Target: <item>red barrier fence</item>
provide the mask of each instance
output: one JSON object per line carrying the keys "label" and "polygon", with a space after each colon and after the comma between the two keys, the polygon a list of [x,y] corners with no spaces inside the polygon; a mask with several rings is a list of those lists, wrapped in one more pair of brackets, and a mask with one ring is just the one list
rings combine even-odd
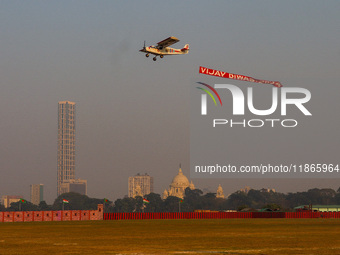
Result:
{"label": "red barrier fence", "polygon": [[122,220],[145,219],[215,219],[238,218],[251,218],[251,212],[204,212],[200,213],[190,212],[184,212],[180,213],[172,212],[163,212],[161,213],[104,213],[104,220]]}
{"label": "red barrier fence", "polygon": [[173,212],[151,213],[103,213],[103,205],[98,205],[98,210],[85,210],[51,211],[34,211],[0,212],[0,222],[21,222],[44,221],[71,221],[94,220],[131,220],[154,219],[233,219],[256,218],[335,218],[340,219],[340,212],[313,212],[309,211],[299,212],[187,212],[177,213]]}
{"label": "red barrier fence", "polygon": [[154,219],[226,219],[259,218],[340,218],[340,212],[198,212],[184,212],[180,213],[170,212],[161,212],[159,213],[104,213],[104,220],[131,220]]}
{"label": "red barrier fence", "polygon": [[313,212],[307,211],[305,212],[286,212],[285,214],[285,218],[340,218],[340,212]]}
{"label": "red barrier fence", "polygon": [[103,205],[99,203],[97,210],[75,210],[53,211],[24,211],[0,212],[0,222],[22,222],[43,221],[72,221],[95,220],[103,220]]}

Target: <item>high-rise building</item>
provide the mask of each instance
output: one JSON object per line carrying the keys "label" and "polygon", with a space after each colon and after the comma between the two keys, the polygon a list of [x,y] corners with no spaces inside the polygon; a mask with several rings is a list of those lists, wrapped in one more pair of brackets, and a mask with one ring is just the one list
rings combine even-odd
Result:
{"label": "high-rise building", "polygon": [[57,180],[57,192],[58,196],[62,194],[61,189],[61,185],[65,180],[75,179],[75,103],[68,101],[62,101],[58,103],[58,154],[57,159],[58,165]]}
{"label": "high-rise building", "polygon": [[153,177],[152,177],[147,174],[143,175],[138,174],[132,177],[129,177],[129,192],[128,196],[131,197],[142,196],[142,197],[153,192]]}
{"label": "high-rise building", "polygon": [[43,202],[43,189],[44,185],[42,184],[33,184],[31,185],[30,186],[30,191],[31,197],[30,195],[30,200],[32,204],[39,205],[42,200]]}
{"label": "high-rise building", "polygon": [[71,180],[66,180],[62,183],[61,184],[60,189],[61,187],[61,193],[75,192],[80,194],[83,195],[87,195],[87,180],[77,179],[69,179]]}

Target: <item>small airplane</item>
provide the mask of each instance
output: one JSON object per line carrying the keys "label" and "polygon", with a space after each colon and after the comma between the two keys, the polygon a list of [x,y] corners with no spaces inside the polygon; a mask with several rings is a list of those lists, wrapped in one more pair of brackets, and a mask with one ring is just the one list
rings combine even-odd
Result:
{"label": "small airplane", "polygon": [[173,55],[188,54],[189,52],[189,44],[187,44],[181,49],[176,49],[168,47],[169,46],[178,42],[180,40],[173,36],[170,37],[162,41],[157,43],[157,46],[151,45],[153,46],[146,47],[145,44],[145,40],[144,42],[144,46],[140,51],[146,53],[145,57],[149,57],[151,53],[152,54],[156,56],[153,59],[153,61],[156,61],[156,57],[159,56],[162,58],[166,55]]}

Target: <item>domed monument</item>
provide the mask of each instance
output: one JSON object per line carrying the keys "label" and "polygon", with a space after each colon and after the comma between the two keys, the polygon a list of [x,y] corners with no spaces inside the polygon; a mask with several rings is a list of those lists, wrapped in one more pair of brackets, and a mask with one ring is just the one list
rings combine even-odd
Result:
{"label": "domed monument", "polygon": [[134,197],[139,196],[143,197],[142,189],[141,189],[140,185],[137,184],[137,185],[134,192],[133,197],[136,198]]}
{"label": "domed monument", "polygon": [[163,195],[163,199],[165,199],[169,196],[175,196],[182,199],[184,198],[185,190],[185,189],[189,187],[191,190],[195,189],[193,182],[190,183],[187,177],[184,175],[180,166],[178,174],[175,176],[172,182],[169,186],[169,188],[168,190],[164,190]]}
{"label": "domed monument", "polygon": [[217,198],[225,198],[222,187],[220,186],[222,185],[219,185],[217,190],[216,197]]}

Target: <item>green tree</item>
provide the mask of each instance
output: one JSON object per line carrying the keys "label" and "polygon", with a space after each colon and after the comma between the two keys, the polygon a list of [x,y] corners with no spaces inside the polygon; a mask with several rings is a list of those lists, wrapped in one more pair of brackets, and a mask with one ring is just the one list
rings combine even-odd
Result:
{"label": "green tree", "polygon": [[105,213],[114,212],[114,203],[111,201],[105,198],[103,199],[101,199],[101,204],[105,205],[104,206],[104,211]]}
{"label": "green tree", "polygon": [[53,211],[54,210],[61,210],[63,205],[63,199],[65,199],[69,201],[69,203],[68,204],[64,204],[64,209],[67,210],[96,210],[98,204],[102,204],[103,200],[101,199],[93,198],[89,198],[88,196],[73,192],[68,192],[70,193],[64,193],[57,197],[52,206]]}
{"label": "green tree", "polygon": [[310,198],[307,193],[308,192],[298,192],[296,193],[288,193],[288,196],[287,194],[286,198],[288,202],[288,206],[291,208],[293,208],[300,205],[307,205],[311,202]]}
{"label": "green tree", "polygon": [[201,203],[201,209],[206,210],[219,210],[217,202],[218,202],[218,199],[216,197],[216,193],[208,193],[200,197]]}
{"label": "green tree", "polygon": [[325,205],[329,204],[336,203],[338,193],[337,193],[332,189],[323,189],[313,188],[315,189],[311,189],[306,192],[289,193],[286,197],[288,203],[291,208],[302,205],[315,204]]}
{"label": "green tree", "polygon": [[234,210],[239,207],[242,206],[246,206],[250,207],[251,205],[251,201],[249,201],[249,198],[248,198],[246,193],[241,191],[237,191],[237,192],[231,194],[228,198],[227,203],[228,209],[232,209]]}
{"label": "green tree", "polygon": [[185,191],[184,203],[182,207],[183,207],[183,211],[192,211],[203,208],[202,200],[201,196],[203,193],[201,190],[197,189],[191,190],[190,188],[186,188]]}
{"label": "green tree", "polygon": [[135,209],[135,199],[126,197],[126,198],[121,199],[117,199],[114,204],[114,208],[113,211],[116,212],[133,212]]}
{"label": "green tree", "polygon": [[52,206],[47,204],[45,201],[41,201],[38,206],[38,210],[41,211],[48,211],[52,209]]}
{"label": "green tree", "polygon": [[26,201],[25,203],[19,202],[21,201],[11,203],[10,207],[6,209],[8,210],[6,211],[20,211],[20,207],[21,209],[21,211],[36,211],[38,210],[38,206],[31,203],[31,202],[24,200]]}
{"label": "green tree", "polygon": [[179,212],[179,203],[180,199],[178,197],[172,196],[170,196],[166,198],[164,202],[164,206],[165,212]]}
{"label": "green tree", "polygon": [[150,203],[145,205],[144,213],[145,212],[163,212],[164,210],[164,205],[163,200],[162,200],[160,195],[155,193],[151,193],[145,196],[145,197]]}
{"label": "green tree", "polygon": [[134,200],[134,206],[135,204],[133,212],[143,212],[143,209],[145,206],[143,202],[143,198],[140,196],[136,196]]}
{"label": "green tree", "polygon": [[263,208],[267,208],[273,211],[278,211],[282,209],[280,205],[273,203],[271,204],[267,204],[262,207]]}
{"label": "green tree", "polygon": [[247,205],[250,207],[255,208],[261,208],[266,202],[267,204],[267,193],[265,192],[261,192],[260,190],[256,190],[252,189],[248,192],[247,197],[248,201],[251,202]]}
{"label": "green tree", "polygon": [[250,207],[247,205],[241,205],[237,207],[237,211],[241,211],[245,209],[248,209]]}
{"label": "green tree", "polygon": [[334,198],[334,200],[333,198],[334,204],[340,204],[340,193],[337,193]]}

